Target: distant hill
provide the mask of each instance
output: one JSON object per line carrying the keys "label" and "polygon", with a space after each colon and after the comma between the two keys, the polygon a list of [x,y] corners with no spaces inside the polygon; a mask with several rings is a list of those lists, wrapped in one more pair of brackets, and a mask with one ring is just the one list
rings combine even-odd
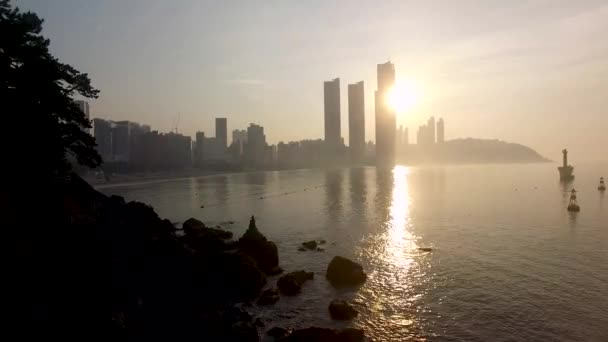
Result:
{"label": "distant hill", "polygon": [[408,145],[400,154],[400,161],[412,163],[423,163],[427,162],[434,163],[515,163],[538,162],[546,162],[550,161],[532,149],[524,145],[496,140],[467,138],[450,140],[443,143],[429,146]]}

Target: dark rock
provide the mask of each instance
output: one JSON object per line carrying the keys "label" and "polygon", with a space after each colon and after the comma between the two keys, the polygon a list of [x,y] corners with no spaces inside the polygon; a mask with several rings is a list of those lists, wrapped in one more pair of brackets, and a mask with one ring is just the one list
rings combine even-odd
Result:
{"label": "dark rock", "polygon": [[361,265],[346,258],[339,256],[335,256],[328,266],[326,274],[327,279],[335,286],[349,286],[362,284],[366,279],[367,276]]}
{"label": "dark rock", "polygon": [[301,245],[307,249],[311,250],[315,250],[317,247],[317,242],[313,240],[305,242],[304,241]]}
{"label": "dark rock", "polygon": [[124,197],[116,195],[111,195],[109,198],[109,200],[121,205],[124,205],[125,203]]}
{"label": "dark rock", "polygon": [[206,227],[203,222],[194,218],[190,218],[183,223],[182,228],[185,234],[190,234],[195,233],[201,230],[206,228]]}
{"label": "dark rock", "polygon": [[325,249],[319,247],[315,250],[321,252],[325,251]]}
{"label": "dark rock", "polygon": [[197,251],[205,253],[213,251],[222,251],[232,249],[235,247],[232,243],[224,240],[232,238],[233,234],[231,232],[213,228],[207,228],[204,223],[194,218],[191,218],[186,221],[183,224],[184,235],[182,239],[189,247]]}
{"label": "dark rock", "polygon": [[419,247],[418,250],[420,251],[427,252],[431,252],[433,249],[429,247]]}
{"label": "dark rock", "polygon": [[245,321],[240,321],[233,324],[228,332],[226,341],[232,341],[256,342],[260,341],[260,337],[258,333],[257,328],[254,323]]}
{"label": "dark rock", "polygon": [[274,289],[270,289],[263,291],[257,302],[258,305],[268,305],[276,303],[280,298],[278,290],[273,288]]}
{"label": "dark rock", "polygon": [[254,324],[258,327],[262,327],[262,329],[265,325],[265,324],[260,318],[256,318]]}
{"label": "dark rock", "polygon": [[303,247],[298,247],[298,251],[306,251],[309,250]]}
{"label": "dark rock", "polygon": [[362,329],[352,328],[347,328],[338,332],[336,340],[340,342],[363,342],[365,337],[364,331]]}
{"label": "dark rock", "polygon": [[306,280],[310,280],[314,279],[314,273],[310,272],[302,271],[295,271],[297,272],[292,272],[285,275],[280,278],[277,283],[277,286],[282,294],[290,296],[296,295],[300,291],[303,284]]}
{"label": "dark rock", "polygon": [[364,331],[360,329],[350,328],[341,330],[337,330],[325,328],[313,327],[299,329],[294,331],[281,341],[296,342],[364,342]]}
{"label": "dark rock", "polygon": [[279,274],[283,273],[284,270],[280,267],[278,266],[266,271],[265,273],[270,276],[278,275]]}
{"label": "dark rock", "polygon": [[290,342],[332,342],[336,341],[337,336],[337,332],[333,329],[314,327],[308,327],[310,328],[299,329],[294,331],[288,336],[283,340]]}
{"label": "dark rock", "polygon": [[260,233],[257,228],[255,222],[255,218],[252,216],[247,230],[239,240],[239,250],[255,259],[259,268],[264,271],[268,271],[278,266],[279,260],[277,247],[275,243],[267,240],[265,236]]}
{"label": "dark rock", "polygon": [[283,338],[289,335],[291,332],[290,330],[279,327],[274,327],[269,330],[268,330],[266,334],[269,336],[273,337],[276,340]]}
{"label": "dark rock", "polygon": [[326,240],[321,240],[320,239],[319,244],[325,244],[326,242]]}
{"label": "dark rock", "polygon": [[358,315],[358,311],[351,305],[347,301],[341,300],[336,299],[331,301],[328,308],[332,318],[338,320],[348,320],[352,319]]}

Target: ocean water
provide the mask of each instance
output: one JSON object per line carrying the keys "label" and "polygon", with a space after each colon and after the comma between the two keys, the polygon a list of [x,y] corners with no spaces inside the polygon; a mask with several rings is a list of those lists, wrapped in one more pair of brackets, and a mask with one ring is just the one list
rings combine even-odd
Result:
{"label": "ocean water", "polygon": [[[167,181],[155,181],[99,188],[104,192],[151,204],[161,216],[178,223],[195,216],[209,225],[220,225],[238,236],[245,231],[250,216],[255,215],[259,230],[278,244],[281,266],[288,271],[304,269],[315,273],[315,279],[306,283],[301,293],[294,297],[284,297],[274,306],[250,309],[265,321],[266,326],[303,327],[312,325],[339,328],[352,326],[364,328],[370,341],[426,340],[431,341],[608,341],[608,193],[602,194],[597,189],[600,175],[608,179],[608,164],[582,164],[575,167],[575,180],[568,184],[560,183],[555,163],[536,164],[448,166],[444,167],[347,168],[324,170],[301,170],[218,175]],[[336,290],[323,277],[329,261],[336,254],[361,262],[368,274],[368,280],[361,288]],[[334,297],[354,301],[361,314],[351,322],[332,321],[326,308]],[[326,239],[325,251],[298,252],[297,248],[302,241]],[[566,211],[571,187],[577,188],[581,212],[573,214]],[[421,252],[419,247],[431,247],[432,252]],[[275,285],[277,277],[271,277],[268,285]]]}

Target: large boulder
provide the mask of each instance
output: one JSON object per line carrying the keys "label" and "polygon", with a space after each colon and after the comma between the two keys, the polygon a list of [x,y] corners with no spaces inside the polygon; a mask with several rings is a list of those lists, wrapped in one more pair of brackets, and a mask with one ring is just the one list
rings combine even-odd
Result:
{"label": "large boulder", "polygon": [[261,296],[258,298],[257,303],[259,305],[268,305],[276,303],[280,298],[278,290],[273,288],[274,289],[269,289],[262,292]]}
{"label": "large boulder", "polygon": [[191,218],[187,220],[182,224],[182,228],[185,234],[193,234],[198,232],[206,228],[207,228],[203,222],[194,218]]}
{"label": "large boulder", "polygon": [[268,241],[264,235],[260,233],[256,226],[255,218],[252,216],[247,230],[239,240],[238,244],[239,250],[255,259],[259,268],[265,272],[271,272],[277,268],[279,262],[278,251],[276,244],[272,241]]}
{"label": "large boulder", "polygon": [[360,329],[350,328],[341,330],[337,330],[325,328],[313,327],[301,329],[293,331],[290,335],[280,341],[297,342],[360,342],[364,341],[364,331]]}
{"label": "large boulder", "polygon": [[352,319],[358,315],[358,311],[350,304],[343,300],[336,299],[331,301],[328,308],[332,318],[338,320],[348,320]]}
{"label": "large boulder", "polygon": [[285,275],[280,278],[277,283],[277,286],[282,294],[286,295],[291,296],[295,295],[300,292],[301,288],[305,281],[314,279],[314,273],[310,272],[302,271],[295,271],[297,272],[292,272]]}
{"label": "large boulder", "polygon": [[327,267],[326,278],[335,286],[350,286],[362,284],[366,279],[367,276],[361,265],[346,258],[339,256],[335,256]]}

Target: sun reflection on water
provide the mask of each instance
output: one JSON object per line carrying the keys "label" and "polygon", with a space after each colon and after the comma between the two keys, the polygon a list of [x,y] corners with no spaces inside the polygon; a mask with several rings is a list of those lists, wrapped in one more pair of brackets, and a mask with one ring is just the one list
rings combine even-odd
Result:
{"label": "sun reflection on water", "polygon": [[408,186],[408,175],[410,171],[407,167],[397,166],[393,170],[393,187],[391,204],[390,209],[390,221],[388,222],[387,239],[387,257],[391,258],[393,264],[400,265],[405,272],[412,262],[412,258],[408,254],[408,252],[416,249],[416,244],[413,236],[408,229],[410,221],[410,196]]}
{"label": "sun reflection on water", "polygon": [[370,234],[362,244],[361,255],[369,267],[370,274],[368,280],[357,295],[357,301],[365,303],[367,314],[360,316],[362,320],[357,323],[369,331],[376,331],[381,336],[392,336],[397,339],[417,339],[420,335],[420,328],[416,318],[424,292],[422,284],[427,283],[426,268],[420,264],[422,259],[417,247],[417,238],[412,232],[412,222],[410,209],[412,204],[408,183],[410,168],[397,165],[390,173],[378,171],[378,194],[376,199],[378,203],[377,212],[380,226],[375,234]]}

